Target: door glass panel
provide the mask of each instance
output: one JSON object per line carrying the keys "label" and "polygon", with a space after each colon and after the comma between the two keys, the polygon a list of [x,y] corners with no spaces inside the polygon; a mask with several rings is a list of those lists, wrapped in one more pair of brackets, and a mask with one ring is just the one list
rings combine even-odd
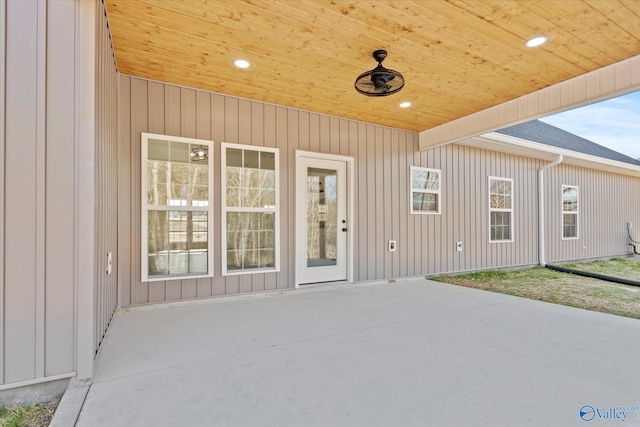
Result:
{"label": "door glass panel", "polygon": [[307,168],[307,267],[336,266],[337,252],[336,248],[338,227],[337,208],[337,171],[329,169]]}

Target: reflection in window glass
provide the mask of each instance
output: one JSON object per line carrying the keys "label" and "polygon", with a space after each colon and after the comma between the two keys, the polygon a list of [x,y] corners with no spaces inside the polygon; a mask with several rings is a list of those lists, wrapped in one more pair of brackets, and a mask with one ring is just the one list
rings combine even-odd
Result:
{"label": "reflection in window glass", "polygon": [[513,196],[512,189],[512,180],[505,178],[495,178],[491,177],[489,180],[489,200],[490,222],[490,241],[512,241],[512,200]]}
{"label": "reflection in window glass", "polygon": [[143,206],[143,218],[147,241],[143,245],[143,267],[143,280],[198,275],[210,275],[210,242],[209,236],[210,204],[210,164],[208,154],[209,142],[183,138],[165,139],[146,134],[142,134],[143,150],[148,155],[143,159],[146,187],[146,202]]}
{"label": "reflection in window glass", "polygon": [[277,149],[258,148],[223,144],[223,151],[226,157],[224,174],[225,182],[225,242],[226,272],[237,272],[260,269],[277,269],[277,240],[276,235],[277,213]]}
{"label": "reflection in window glass", "polygon": [[440,214],[441,173],[440,170],[417,167],[411,167],[411,213],[434,214]]}
{"label": "reflection in window glass", "polygon": [[154,210],[148,212],[148,255],[149,277],[172,275],[184,275],[207,274],[208,270],[208,212],[176,211],[158,211]]}
{"label": "reflection in window glass", "polygon": [[578,195],[579,187],[564,185],[562,189],[563,228],[563,238],[568,239],[578,239]]}

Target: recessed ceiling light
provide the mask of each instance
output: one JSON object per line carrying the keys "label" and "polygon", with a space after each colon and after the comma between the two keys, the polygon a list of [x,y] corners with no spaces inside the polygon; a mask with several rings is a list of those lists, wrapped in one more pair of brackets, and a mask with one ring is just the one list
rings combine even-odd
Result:
{"label": "recessed ceiling light", "polygon": [[548,41],[548,37],[544,36],[537,36],[527,41],[525,45],[528,47],[537,47],[542,45]]}
{"label": "recessed ceiling light", "polygon": [[250,64],[247,60],[239,59],[234,62],[234,65],[239,68],[244,69],[249,68]]}
{"label": "recessed ceiling light", "polygon": [[410,102],[403,102],[398,105],[402,108],[407,108],[411,106],[413,104]]}

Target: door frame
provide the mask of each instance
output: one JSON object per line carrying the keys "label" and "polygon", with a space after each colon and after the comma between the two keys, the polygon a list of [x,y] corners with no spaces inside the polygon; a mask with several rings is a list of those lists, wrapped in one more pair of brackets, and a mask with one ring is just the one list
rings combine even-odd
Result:
{"label": "door frame", "polygon": [[298,250],[298,246],[303,239],[298,238],[299,229],[302,224],[306,225],[306,214],[303,212],[298,212],[298,190],[302,184],[306,190],[306,183],[301,183],[297,182],[300,167],[302,158],[308,159],[327,160],[342,162],[346,163],[346,215],[347,219],[346,254],[346,280],[349,284],[353,282],[354,220],[353,210],[354,202],[354,173],[353,168],[354,158],[349,156],[338,155],[296,150],[295,153],[294,188],[294,211],[293,216],[295,225],[294,238],[295,242],[294,249],[294,268],[295,288],[299,288],[300,284],[300,277],[298,269],[299,261],[298,257],[304,252]]}

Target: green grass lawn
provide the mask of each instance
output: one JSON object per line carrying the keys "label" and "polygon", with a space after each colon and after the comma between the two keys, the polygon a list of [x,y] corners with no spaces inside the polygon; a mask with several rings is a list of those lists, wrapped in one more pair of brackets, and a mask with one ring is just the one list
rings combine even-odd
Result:
{"label": "green grass lawn", "polygon": [[24,406],[17,406],[9,408],[0,405],[0,427],[44,427],[48,426],[55,412],[59,401],[49,404],[36,404]]}
{"label": "green grass lawn", "polygon": [[562,265],[562,267],[583,271],[596,273],[610,276],[623,278],[640,282],[640,259],[634,258],[620,259],[622,258],[615,258],[608,261],[595,261],[588,263],[566,264]]}
{"label": "green grass lawn", "polygon": [[[537,267],[531,269],[515,271],[485,271],[453,276],[439,276],[431,278],[432,280],[523,297],[543,301],[623,316],[640,319],[640,287],[630,286],[553,271],[545,268]],[[622,272],[633,275],[624,277],[639,280],[640,259],[625,260],[615,259],[610,261],[600,261],[572,266],[563,265],[563,267],[585,270],[589,268],[595,268],[599,270],[587,270],[609,275],[618,275],[622,278]]]}

